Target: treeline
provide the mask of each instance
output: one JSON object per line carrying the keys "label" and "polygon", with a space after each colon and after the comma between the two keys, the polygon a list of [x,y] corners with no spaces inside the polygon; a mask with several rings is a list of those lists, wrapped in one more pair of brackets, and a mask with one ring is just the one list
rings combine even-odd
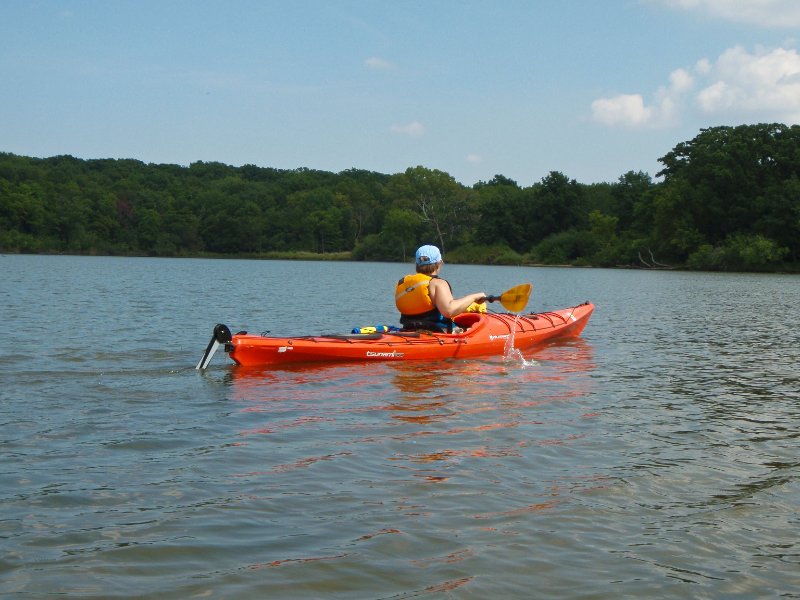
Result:
{"label": "treeline", "polygon": [[722,270],[796,270],[800,259],[800,126],[763,124],[705,129],[661,158],[663,181],[657,183],[645,172],[628,172],[613,183],[583,185],[559,172],[552,172],[535,185],[524,187],[501,175],[467,188],[442,171],[417,166],[392,175],[354,169],[336,173],[307,169],[283,170],[248,165],[235,167],[213,162],[196,162],[187,167],[130,160],[80,160],[67,155],[41,159],[0,153],[0,250],[7,252],[108,254],[168,256],[225,255],[271,256],[312,255],[371,260],[408,261],[420,243],[435,243],[445,250],[448,261],[493,264],[563,264],[600,266],[677,267]]}

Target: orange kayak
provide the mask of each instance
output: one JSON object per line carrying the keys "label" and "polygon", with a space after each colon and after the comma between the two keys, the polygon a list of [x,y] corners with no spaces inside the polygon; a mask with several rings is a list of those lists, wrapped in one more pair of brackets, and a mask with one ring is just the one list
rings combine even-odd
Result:
{"label": "orange kayak", "polygon": [[396,361],[435,360],[495,355],[503,355],[509,345],[522,351],[551,340],[578,336],[587,324],[595,306],[588,302],[577,306],[551,312],[517,315],[505,313],[462,313],[452,320],[463,332],[450,334],[442,333],[400,331],[381,333],[279,337],[254,335],[243,332],[232,335],[226,326],[218,325],[204,357],[198,365],[198,369],[205,367],[216,349],[215,344],[223,345],[233,362],[243,366],[262,366],[304,362],[359,361]]}

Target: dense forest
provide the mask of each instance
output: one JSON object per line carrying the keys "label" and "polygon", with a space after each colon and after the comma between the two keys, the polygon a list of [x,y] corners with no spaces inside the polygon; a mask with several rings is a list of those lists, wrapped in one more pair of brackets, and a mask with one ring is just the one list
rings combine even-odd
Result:
{"label": "dense forest", "polygon": [[529,188],[501,175],[466,188],[445,172],[419,166],[391,175],[355,169],[334,173],[309,169],[283,170],[246,165],[237,168],[214,162],[194,162],[189,167],[114,159],[80,160],[67,155],[41,159],[0,152],[0,250],[7,252],[185,256],[216,255],[336,258],[359,260],[408,261],[419,243],[439,244],[450,262],[497,264],[557,264],[724,270],[800,270],[800,125],[762,124],[707,128],[658,159],[663,165],[656,182],[646,172],[625,172],[616,183],[582,184],[555,170]]}

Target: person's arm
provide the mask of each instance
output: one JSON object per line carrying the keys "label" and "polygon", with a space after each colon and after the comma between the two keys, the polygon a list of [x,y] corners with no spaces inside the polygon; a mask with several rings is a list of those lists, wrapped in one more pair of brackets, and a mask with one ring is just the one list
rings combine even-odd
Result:
{"label": "person's arm", "polygon": [[450,287],[446,281],[439,279],[432,279],[429,283],[428,290],[432,301],[442,315],[447,318],[451,318],[465,311],[473,302],[477,302],[487,296],[484,292],[473,293],[459,298],[453,298]]}

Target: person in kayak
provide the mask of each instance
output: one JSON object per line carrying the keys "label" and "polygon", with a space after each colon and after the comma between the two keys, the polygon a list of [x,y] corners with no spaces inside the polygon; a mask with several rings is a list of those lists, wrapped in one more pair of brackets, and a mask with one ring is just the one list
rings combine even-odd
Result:
{"label": "person in kayak", "polygon": [[415,253],[416,273],[405,276],[398,281],[395,292],[396,305],[401,314],[400,322],[405,329],[422,329],[453,333],[453,317],[469,310],[480,310],[478,306],[482,307],[487,295],[483,292],[474,293],[454,299],[450,283],[439,277],[443,262],[440,250],[434,245],[423,245]]}

